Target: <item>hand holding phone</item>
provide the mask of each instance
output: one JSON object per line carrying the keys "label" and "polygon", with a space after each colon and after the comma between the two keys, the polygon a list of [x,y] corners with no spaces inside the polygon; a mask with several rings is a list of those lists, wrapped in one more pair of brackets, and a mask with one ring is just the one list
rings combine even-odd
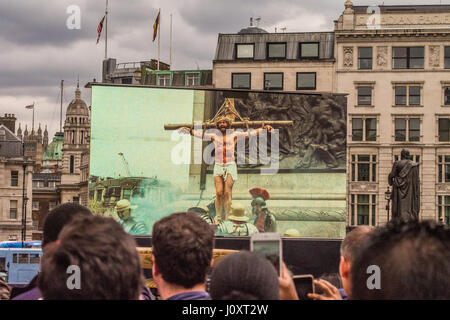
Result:
{"label": "hand holding phone", "polygon": [[293,279],[299,299],[302,300],[311,300],[308,296],[308,294],[313,294],[315,293],[314,288],[314,277],[311,275],[297,275],[299,276],[294,276]]}
{"label": "hand holding phone", "polygon": [[279,277],[281,275],[282,261],[282,248],[281,235],[278,233],[256,233],[251,236],[250,243],[250,251],[256,252],[262,255],[272,263],[276,269]]}

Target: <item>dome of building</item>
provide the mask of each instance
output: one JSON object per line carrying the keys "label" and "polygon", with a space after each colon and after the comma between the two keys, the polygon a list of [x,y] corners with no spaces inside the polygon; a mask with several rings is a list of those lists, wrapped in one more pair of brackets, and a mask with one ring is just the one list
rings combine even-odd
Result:
{"label": "dome of building", "polygon": [[64,136],[63,133],[58,132],[55,135],[52,142],[49,144],[43,154],[43,160],[62,160],[62,152]]}
{"label": "dome of building", "polygon": [[254,26],[249,26],[249,27],[242,29],[237,33],[240,34],[255,34],[268,33],[267,31],[261,28]]}
{"label": "dome of building", "polygon": [[67,109],[66,116],[89,116],[89,113],[88,108],[86,104],[81,98],[81,92],[79,88],[79,86],[77,86],[77,88],[75,92],[75,97],[70,103]]}

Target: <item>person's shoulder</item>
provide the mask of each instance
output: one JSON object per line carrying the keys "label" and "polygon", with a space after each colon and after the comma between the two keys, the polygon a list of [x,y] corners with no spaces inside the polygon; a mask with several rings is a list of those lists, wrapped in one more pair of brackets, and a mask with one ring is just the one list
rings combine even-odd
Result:
{"label": "person's shoulder", "polygon": [[12,299],[10,300],[37,300],[42,297],[41,293],[39,289],[39,288],[36,287],[34,288],[18,295]]}

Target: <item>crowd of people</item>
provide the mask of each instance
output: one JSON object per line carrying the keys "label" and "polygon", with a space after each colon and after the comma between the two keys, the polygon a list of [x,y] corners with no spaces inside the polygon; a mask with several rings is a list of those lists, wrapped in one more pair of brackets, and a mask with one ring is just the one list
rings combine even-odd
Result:
{"label": "crowd of people", "polygon": [[[25,288],[11,288],[0,279],[0,298],[16,300],[149,300],[298,300],[299,296],[292,275],[283,262],[281,276],[269,261],[256,253],[245,251],[228,254],[213,267],[214,232],[207,222],[194,212],[175,213],[163,218],[154,224],[152,235],[152,277],[157,286],[156,297],[146,286],[139,254],[134,239],[122,226],[112,218],[92,215],[89,209],[74,203],[59,205],[49,213],[45,221],[43,231],[43,253],[40,272]],[[341,255],[339,263],[339,275],[330,275],[314,280],[315,293],[306,293],[308,298],[316,300],[403,299],[450,299],[450,231],[448,227],[431,221],[409,221],[395,220],[382,227],[358,227],[348,233],[341,245]]]}

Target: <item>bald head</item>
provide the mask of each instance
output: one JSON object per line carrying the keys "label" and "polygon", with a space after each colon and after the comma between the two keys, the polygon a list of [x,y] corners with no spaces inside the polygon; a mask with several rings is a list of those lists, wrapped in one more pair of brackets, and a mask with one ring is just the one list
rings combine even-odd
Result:
{"label": "bald head", "polygon": [[347,234],[345,238],[341,244],[341,254],[345,259],[346,261],[351,262],[354,260],[358,251],[361,247],[368,234],[376,228],[369,226],[359,226]]}

